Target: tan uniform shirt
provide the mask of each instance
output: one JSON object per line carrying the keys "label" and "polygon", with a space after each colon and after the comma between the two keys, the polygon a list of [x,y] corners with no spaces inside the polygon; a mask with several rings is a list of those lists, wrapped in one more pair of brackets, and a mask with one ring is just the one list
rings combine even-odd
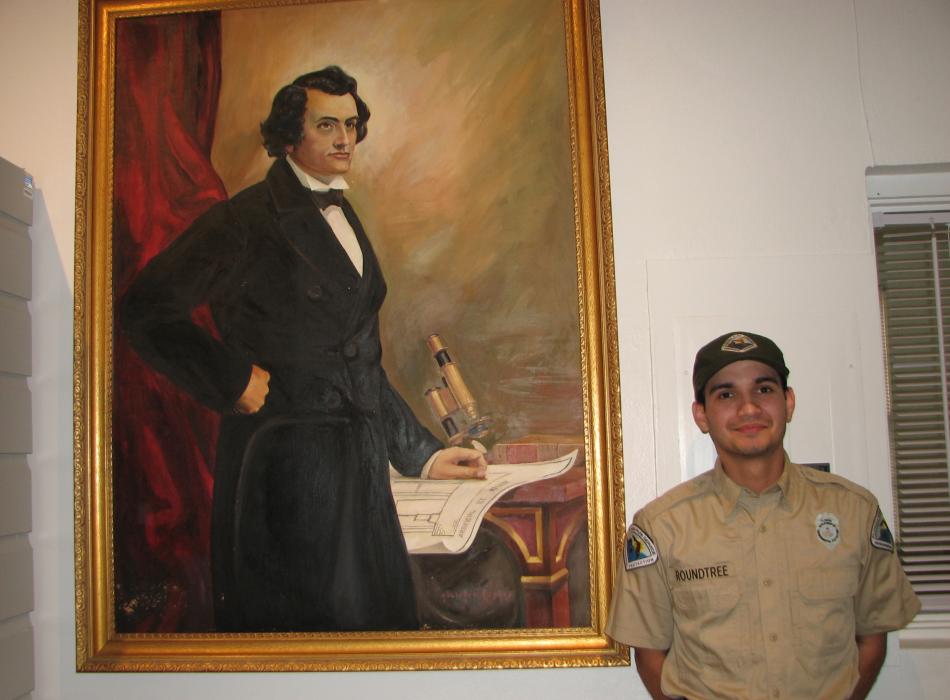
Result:
{"label": "tan uniform shirt", "polygon": [[893,541],[872,493],[842,478],[787,462],[780,482],[759,497],[727,478],[720,465],[662,495],[636,514],[626,541],[607,626],[608,635],[630,646],[669,650],[662,672],[662,689],[668,696],[694,698],[773,698],[846,699],[858,680],[856,635],[869,635],[902,628],[921,608],[894,552]]}

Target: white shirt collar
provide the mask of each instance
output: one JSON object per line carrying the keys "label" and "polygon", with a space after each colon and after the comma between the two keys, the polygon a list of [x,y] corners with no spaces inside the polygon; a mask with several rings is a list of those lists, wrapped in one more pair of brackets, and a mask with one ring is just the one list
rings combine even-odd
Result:
{"label": "white shirt collar", "polygon": [[337,175],[328,183],[313,177],[301,169],[289,155],[285,159],[303,186],[308,189],[313,191],[324,192],[334,189],[345,190],[350,188],[342,176]]}

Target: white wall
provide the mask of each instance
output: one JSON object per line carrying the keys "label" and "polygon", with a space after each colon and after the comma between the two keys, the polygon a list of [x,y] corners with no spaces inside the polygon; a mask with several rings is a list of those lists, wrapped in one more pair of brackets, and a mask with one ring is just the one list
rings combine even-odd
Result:
{"label": "white wall", "polygon": [[[944,0],[855,0],[744,1],[602,0],[619,311],[628,514],[682,476],[681,457],[696,454],[695,435],[683,419],[684,372],[694,347],[727,325],[755,326],[775,335],[788,349],[794,379],[820,398],[798,417],[814,428],[791,433],[791,448],[801,460],[826,456],[842,472],[868,484],[887,502],[882,378],[864,172],[869,165],[950,161],[950,73],[947,69],[950,4]],[[75,674],[72,576],[71,335],[77,21],[75,0],[0,1],[0,154],[32,172],[37,184],[34,242],[34,483],[36,698],[155,698],[360,697],[382,692],[391,697],[517,698],[646,698],[633,669],[365,674],[123,675]],[[903,653],[894,647],[874,697],[940,697],[949,676],[946,651]],[[831,359],[814,349],[831,332]]]}

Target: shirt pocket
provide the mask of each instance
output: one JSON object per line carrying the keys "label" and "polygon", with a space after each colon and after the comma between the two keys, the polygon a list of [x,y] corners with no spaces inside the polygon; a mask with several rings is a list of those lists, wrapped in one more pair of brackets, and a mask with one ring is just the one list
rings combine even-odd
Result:
{"label": "shirt pocket", "polygon": [[720,579],[712,583],[680,585],[672,590],[675,613],[682,643],[678,648],[678,665],[692,670],[703,669],[707,673],[728,677],[740,671],[744,667],[749,651],[750,636],[748,608],[739,580]]}
{"label": "shirt pocket", "polygon": [[792,612],[800,659],[807,670],[817,674],[844,664],[855,650],[855,633],[854,600],[858,585],[859,569],[854,566],[803,569],[797,573],[798,595],[792,597]]}

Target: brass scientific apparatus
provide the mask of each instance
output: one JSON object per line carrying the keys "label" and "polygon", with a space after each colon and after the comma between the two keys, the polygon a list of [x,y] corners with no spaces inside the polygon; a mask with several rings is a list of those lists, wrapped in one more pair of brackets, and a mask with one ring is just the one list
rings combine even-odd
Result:
{"label": "brass scientific apparatus", "polygon": [[491,417],[480,413],[475,399],[463,379],[457,363],[452,360],[447,347],[439,334],[433,334],[428,337],[426,342],[437,364],[442,377],[443,385],[429,388],[425,393],[426,400],[434,416],[442,426],[451,445],[460,445],[467,441],[485,440],[491,433]]}

